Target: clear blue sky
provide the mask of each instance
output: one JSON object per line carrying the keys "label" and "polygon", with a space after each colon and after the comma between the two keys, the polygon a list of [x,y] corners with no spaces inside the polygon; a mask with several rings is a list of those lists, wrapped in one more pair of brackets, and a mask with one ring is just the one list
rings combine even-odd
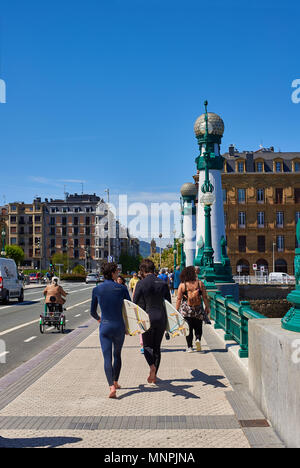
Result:
{"label": "clear blue sky", "polygon": [[62,197],[65,183],[69,192],[81,192],[80,180],[85,180],[84,191],[104,194],[104,189],[109,186],[112,194],[126,193],[140,201],[151,194],[155,200],[162,194],[171,200],[185,182],[192,181],[198,149],[193,130],[194,121],[203,111],[203,100],[209,100],[209,110],[222,116],[226,126],[222,149],[227,150],[229,143],[235,143],[238,149],[257,149],[261,143],[285,151],[300,151],[299,131],[300,105],[291,103],[292,81],[300,77],[299,58],[299,7],[296,2],[253,1],[149,0],[44,0],[7,0],[2,3],[0,15],[1,26],[0,45],[1,60],[0,77],[7,83],[7,104],[0,104],[1,205],[5,194],[7,202],[22,200],[29,202],[37,194],[43,197]]}

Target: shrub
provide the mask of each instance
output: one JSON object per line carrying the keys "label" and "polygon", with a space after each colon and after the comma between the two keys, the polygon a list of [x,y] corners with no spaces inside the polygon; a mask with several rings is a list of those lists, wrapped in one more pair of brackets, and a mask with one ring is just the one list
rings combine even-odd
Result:
{"label": "shrub", "polygon": [[72,274],[64,274],[62,275],[61,276],[61,280],[64,281],[81,282],[85,282],[86,278],[86,275]]}

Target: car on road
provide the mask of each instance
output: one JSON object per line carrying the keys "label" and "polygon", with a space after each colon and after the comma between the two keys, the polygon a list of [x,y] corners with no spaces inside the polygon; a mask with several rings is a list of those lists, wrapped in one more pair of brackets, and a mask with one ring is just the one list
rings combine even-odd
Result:
{"label": "car on road", "polygon": [[10,259],[0,258],[0,301],[5,304],[8,304],[10,299],[15,298],[20,302],[24,302],[24,295],[23,282],[20,277],[18,273],[16,264],[14,260]]}
{"label": "car on road", "polygon": [[98,274],[96,273],[90,273],[92,274],[88,274],[86,278],[86,284],[92,283],[96,283],[96,284],[100,282],[100,278]]}
{"label": "car on road", "polygon": [[39,283],[40,277],[40,273],[32,273],[29,275],[29,279],[30,283]]}
{"label": "car on road", "polygon": [[272,272],[269,274],[269,278],[268,278],[270,283],[274,282],[287,283],[291,282],[295,279],[286,273],[280,272]]}

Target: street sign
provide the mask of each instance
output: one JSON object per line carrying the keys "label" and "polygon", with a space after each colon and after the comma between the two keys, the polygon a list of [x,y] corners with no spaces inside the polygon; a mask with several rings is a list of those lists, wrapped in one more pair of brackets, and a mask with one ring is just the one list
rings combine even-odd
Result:
{"label": "street sign", "polygon": [[109,256],[107,257],[108,263],[112,263],[113,261],[113,257],[111,256]]}
{"label": "street sign", "polygon": [[264,272],[265,271],[265,267],[263,266],[261,266],[260,269],[261,272]]}
{"label": "street sign", "polygon": [[243,266],[239,265],[237,267],[237,272],[240,273],[242,272],[242,267]]}
{"label": "street sign", "polygon": [[253,264],[253,270],[256,271],[257,269],[257,264]]}

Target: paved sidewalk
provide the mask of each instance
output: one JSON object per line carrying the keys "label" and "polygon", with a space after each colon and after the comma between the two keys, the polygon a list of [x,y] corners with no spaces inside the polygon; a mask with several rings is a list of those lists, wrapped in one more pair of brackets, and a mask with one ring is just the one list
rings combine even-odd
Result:
{"label": "paved sidewalk", "polygon": [[147,384],[147,365],[139,350],[139,341],[137,337],[126,337],[123,353],[123,367],[120,379],[121,389],[116,400],[108,400],[108,387],[104,374],[102,355],[99,346],[98,332],[94,322],[89,321],[86,326],[63,338],[60,345],[44,354],[48,356],[45,361],[41,358],[24,370],[0,381],[0,447],[47,447],[168,448],[227,447],[239,448],[260,447],[284,447],[248,394],[246,378],[230,355],[220,348],[211,328],[206,326],[203,342],[204,353],[186,353],[185,338],[179,338],[163,342],[162,362],[159,376],[162,380],[155,386]]}

